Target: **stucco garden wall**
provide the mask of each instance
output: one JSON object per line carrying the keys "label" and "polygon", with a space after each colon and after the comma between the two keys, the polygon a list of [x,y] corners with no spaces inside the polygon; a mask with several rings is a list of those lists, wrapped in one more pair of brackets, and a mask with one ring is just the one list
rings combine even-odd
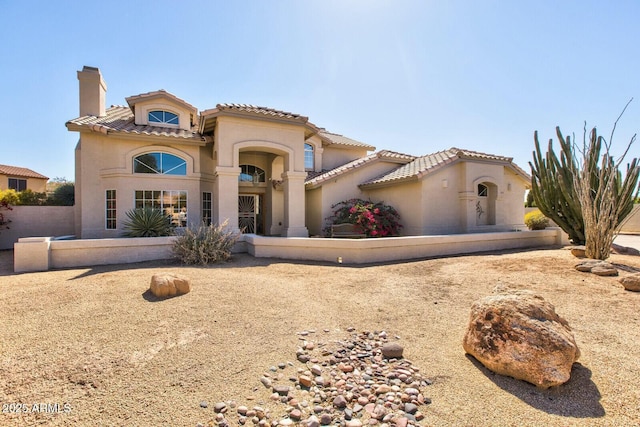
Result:
{"label": "stucco garden wall", "polygon": [[[536,231],[428,236],[415,236],[375,239],[286,238],[242,235],[233,252],[247,252],[256,257],[263,257],[358,264],[393,261],[478,252],[520,248],[528,248],[567,244],[566,235],[558,228]],[[21,238],[14,248],[14,272],[45,271],[50,269],[137,262],[171,258],[171,248],[174,237],[65,240],[56,240],[46,237]]]}
{"label": "stucco garden wall", "polygon": [[61,236],[74,234],[74,206],[13,206],[13,210],[9,211],[3,211],[6,217],[12,221],[9,225],[10,229],[0,231],[0,249],[11,249],[19,238],[37,236]]}

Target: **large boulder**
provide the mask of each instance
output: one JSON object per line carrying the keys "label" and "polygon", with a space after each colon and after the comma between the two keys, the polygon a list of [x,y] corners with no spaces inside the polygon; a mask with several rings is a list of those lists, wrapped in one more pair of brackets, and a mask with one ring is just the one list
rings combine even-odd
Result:
{"label": "large boulder", "polygon": [[636,273],[631,275],[624,277],[619,280],[626,290],[637,292],[640,292],[640,273]]}
{"label": "large boulder", "polygon": [[151,279],[150,290],[156,297],[170,297],[189,293],[191,288],[190,279],[188,278],[169,273],[154,274]]}
{"label": "large boulder", "polygon": [[513,290],[482,298],[472,305],[469,325],[463,340],[463,346],[466,352],[474,357],[488,369],[499,374],[509,376],[529,382],[541,388],[546,388],[562,384],[569,380],[572,365],[579,357],[580,353],[570,328],[566,320],[556,314],[554,306],[539,296],[529,291],[521,290]]}

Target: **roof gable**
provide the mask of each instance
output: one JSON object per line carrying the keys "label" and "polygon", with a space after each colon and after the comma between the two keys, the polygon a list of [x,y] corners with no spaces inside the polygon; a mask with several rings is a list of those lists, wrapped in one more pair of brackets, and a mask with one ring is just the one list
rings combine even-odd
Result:
{"label": "roof gable", "polygon": [[371,151],[375,150],[375,147],[343,136],[343,135],[332,133],[325,130],[320,130],[318,133],[324,144],[329,145],[342,146],[350,148],[362,148]]}
{"label": "roof gable", "polygon": [[385,161],[391,163],[399,163],[403,164],[411,161],[416,158],[413,156],[386,150],[380,151],[355,160],[331,170],[325,171],[318,173],[309,173],[305,185],[310,189],[319,187],[325,182],[347,173],[352,172],[376,161]]}
{"label": "roof gable", "polygon": [[523,180],[530,181],[531,177],[522,169],[512,162],[512,158],[452,147],[452,148],[416,158],[411,162],[396,169],[390,172],[360,184],[360,187],[390,185],[397,183],[421,179],[421,178],[450,165],[464,160],[473,161],[500,163],[508,167],[513,170],[515,174],[521,176]]}
{"label": "roof gable", "polygon": [[188,110],[192,114],[197,114],[197,108],[178,97],[162,89],[158,90],[128,97],[125,99],[130,107],[134,109],[136,104],[144,102],[159,101],[164,100],[172,104],[176,104],[179,108]]}

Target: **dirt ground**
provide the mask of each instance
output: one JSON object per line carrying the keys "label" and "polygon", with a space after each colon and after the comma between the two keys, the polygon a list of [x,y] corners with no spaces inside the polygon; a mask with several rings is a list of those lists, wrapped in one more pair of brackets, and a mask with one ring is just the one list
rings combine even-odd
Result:
{"label": "dirt ground", "polygon": [[[272,365],[295,361],[301,331],[314,331],[306,338],[320,345],[344,338],[351,327],[359,331],[385,331],[405,347],[404,355],[433,383],[424,390],[433,402],[424,408],[422,426],[640,426],[640,293],[625,291],[615,278],[605,278],[573,270],[577,260],[565,249],[494,253],[365,266],[294,262],[237,255],[228,263],[211,267],[184,267],[167,261],[21,274],[12,274],[12,251],[0,251],[0,405],[0,425],[49,425],[180,426],[213,425],[216,401],[268,408],[274,418],[284,415],[285,406],[270,399],[270,393],[259,381]],[[497,284],[536,291],[555,306],[572,327],[582,354],[567,384],[546,391],[514,379],[494,375],[465,354],[461,344],[473,301],[490,294]],[[147,293],[152,273],[171,272],[191,278],[193,291],[183,296],[157,301]],[[613,255],[610,260],[622,267],[621,276],[640,271],[640,257]]]}

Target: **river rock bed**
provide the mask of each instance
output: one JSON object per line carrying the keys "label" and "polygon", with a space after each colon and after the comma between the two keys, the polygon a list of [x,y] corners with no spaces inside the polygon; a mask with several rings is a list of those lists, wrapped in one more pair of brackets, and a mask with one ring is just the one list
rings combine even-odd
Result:
{"label": "river rock bed", "polygon": [[[197,427],[211,426],[224,427],[240,425],[267,427],[284,426],[334,426],[355,427],[364,425],[386,427],[419,426],[431,399],[425,395],[425,390],[431,383],[410,360],[400,357],[404,350],[398,342],[389,341],[386,331],[356,332],[354,328],[348,328],[349,335],[346,339],[324,343],[315,339],[319,334],[312,330],[299,332],[300,345],[296,351],[296,361],[282,362],[270,367],[261,377],[252,392],[268,389],[271,410],[260,404],[239,405],[235,400],[213,404],[214,419],[205,424],[198,422]],[[203,410],[210,411],[209,404],[203,401],[199,403]],[[256,396],[247,396],[246,401],[254,401]]]}

